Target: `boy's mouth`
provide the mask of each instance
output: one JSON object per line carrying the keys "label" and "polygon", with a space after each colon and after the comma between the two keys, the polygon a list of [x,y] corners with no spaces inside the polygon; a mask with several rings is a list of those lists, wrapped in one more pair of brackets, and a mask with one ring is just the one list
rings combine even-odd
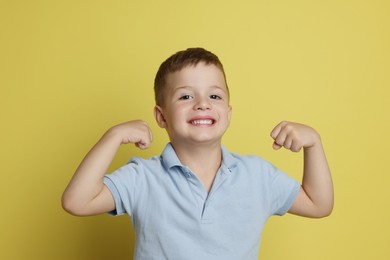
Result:
{"label": "boy's mouth", "polygon": [[216,120],[208,119],[198,119],[194,120],[191,120],[190,123],[194,125],[212,125],[215,121]]}

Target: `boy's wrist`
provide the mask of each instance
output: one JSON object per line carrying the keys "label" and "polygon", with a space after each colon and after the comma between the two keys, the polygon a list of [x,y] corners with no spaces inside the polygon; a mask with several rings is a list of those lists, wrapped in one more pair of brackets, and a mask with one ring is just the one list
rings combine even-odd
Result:
{"label": "boy's wrist", "polygon": [[320,135],[316,132],[315,131],[315,136],[314,134],[312,144],[309,145],[305,147],[302,147],[306,150],[313,150],[317,148],[322,148],[322,143]]}
{"label": "boy's wrist", "polygon": [[119,130],[115,125],[114,127],[112,127],[106,131],[102,138],[108,140],[108,141],[112,141],[118,143],[119,145],[122,144],[122,138],[121,134]]}

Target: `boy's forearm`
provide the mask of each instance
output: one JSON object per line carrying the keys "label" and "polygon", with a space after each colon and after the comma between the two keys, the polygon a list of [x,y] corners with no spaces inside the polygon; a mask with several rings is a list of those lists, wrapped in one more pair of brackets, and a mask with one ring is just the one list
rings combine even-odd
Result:
{"label": "boy's forearm", "polygon": [[327,161],[320,138],[319,138],[315,145],[308,148],[304,148],[304,173],[302,183],[302,187],[305,192],[310,199],[316,209],[318,216],[325,216],[330,214],[333,208],[333,202],[334,198],[333,191],[333,185],[330,170]]}
{"label": "boy's forearm", "polygon": [[90,202],[102,191],[104,184],[103,179],[120,145],[120,140],[110,131],[108,131],[87,154],[81,163],[70,182],[63,195],[63,202],[64,208],[78,207],[82,208]]}
{"label": "boy's forearm", "polygon": [[294,152],[299,152],[303,147],[304,151],[304,172],[303,176],[302,187],[289,211],[290,213],[302,216],[311,217],[323,217],[329,215],[333,208],[333,186],[330,171],[322,145],[320,136],[313,128],[301,124],[283,121],[271,131],[271,137],[274,139],[273,148],[277,150],[283,147]]}
{"label": "boy's forearm", "polygon": [[70,213],[76,215],[94,215],[110,211],[115,209],[115,202],[110,191],[105,187],[103,182],[104,176],[114,157],[121,144],[125,144],[132,143],[141,149],[145,149],[149,147],[152,139],[152,134],[147,123],[141,120],[134,120],[117,125],[108,130],[95,146],[90,151],[79,166],[64,193],[62,199],[63,208]]}

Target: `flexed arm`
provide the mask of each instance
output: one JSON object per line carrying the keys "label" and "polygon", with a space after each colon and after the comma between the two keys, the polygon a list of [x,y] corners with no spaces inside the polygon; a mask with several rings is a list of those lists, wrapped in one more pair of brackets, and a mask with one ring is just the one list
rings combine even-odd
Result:
{"label": "flexed arm", "polygon": [[302,184],[300,191],[295,201],[289,211],[290,213],[302,216],[316,218],[328,216],[332,212],[333,208],[334,198],[333,185],[330,171],[323,148],[320,136],[314,129],[308,126],[300,124],[288,122],[282,122],[275,127],[271,133],[271,136],[274,140],[273,147],[276,151],[282,147],[298,153],[303,147],[304,153],[304,170]]}
{"label": "flexed arm", "polygon": [[103,182],[104,176],[116,153],[121,144],[127,144],[132,143],[141,149],[145,149],[149,147],[152,139],[151,131],[146,122],[138,120],[124,123],[110,128],[84,158],[64,192],[62,198],[62,205],[65,210],[71,214],[81,216],[95,215],[108,212],[115,209],[115,204],[111,193]]}

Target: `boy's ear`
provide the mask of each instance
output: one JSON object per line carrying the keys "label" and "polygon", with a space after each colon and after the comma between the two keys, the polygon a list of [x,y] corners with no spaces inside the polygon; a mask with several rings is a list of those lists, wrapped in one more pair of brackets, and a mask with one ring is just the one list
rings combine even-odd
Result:
{"label": "boy's ear", "polygon": [[230,123],[232,112],[232,107],[230,104],[229,106],[228,119]]}
{"label": "boy's ear", "polygon": [[154,108],[154,114],[156,121],[161,128],[166,128],[167,126],[167,124],[163,114],[163,110],[160,106],[156,105]]}

